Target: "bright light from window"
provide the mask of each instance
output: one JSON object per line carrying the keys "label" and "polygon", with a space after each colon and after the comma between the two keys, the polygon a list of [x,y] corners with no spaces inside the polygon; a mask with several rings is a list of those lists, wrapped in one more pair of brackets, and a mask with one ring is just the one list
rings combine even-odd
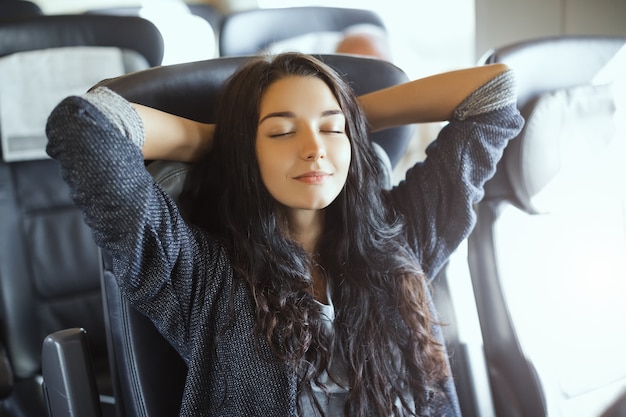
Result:
{"label": "bright light from window", "polygon": [[164,56],[161,64],[165,65],[209,59],[216,56],[215,32],[207,21],[191,13],[187,5],[181,0],[145,0],[140,11],[140,16],[152,22],[162,34],[164,42]]}

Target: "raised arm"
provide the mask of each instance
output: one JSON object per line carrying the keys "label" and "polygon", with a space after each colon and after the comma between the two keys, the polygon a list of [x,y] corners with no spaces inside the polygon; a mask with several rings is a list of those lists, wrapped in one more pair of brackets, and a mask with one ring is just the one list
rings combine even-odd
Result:
{"label": "raised arm", "polygon": [[149,107],[132,103],[143,122],[145,133],[145,140],[141,150],[146,160],[156,160],[161,159],[188,162],[194,161],[211,149],[214,128],[214,124],[205,124],[171,114]]}
{"label": "raised arm", "polygon": [[[484,196],[484,185],[495,173],[497,164],[510,140],[515,137],[523,127],[524,121],[517,108],[516,82],[514,73],[503,66],[489,66],[451,74],[453,79],[461,80],[456,90],[450,84],[442,83],[444,97],[437,99],[432,89],[427,97],[436,101],[440,112],[426,113],[432,116],[448,116],[447,123],[440,130],[436,139],[426,149],[426,159],[418,162],[406,172],[405,178],[389,192],[397,209],[405,219],[409,243],[419,257],[421,266],[430,277],[434,277],[447,258],[470,233],[475,223],[474,205]],[[405,116],[393,119],[398,122],[411,121],[411,113],[407,109],[417,112],[412,120],[423,120],[424,114],[418,113],[426,104],[418,82],[409,82],[406,90],[398,89],[406,100],[413,89],[415,95],[409,102],[400,104],[388,103]],[[468,86],[461,85],[467,80]]]}
{"label": "raised arm", "polygon": [[451,118],[456,107],[476,89],[509,68],[503,64],[491,64],[471,68],[446,72],[415,80],[360,96],[360,101],[372,130],[376,131],[395,126],[416,123],[444,121]]}

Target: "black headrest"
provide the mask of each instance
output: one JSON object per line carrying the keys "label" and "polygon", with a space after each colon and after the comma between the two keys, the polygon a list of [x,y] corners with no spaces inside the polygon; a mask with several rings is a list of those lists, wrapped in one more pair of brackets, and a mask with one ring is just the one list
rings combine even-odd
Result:
{"label": "black headrest", "polygon": [[369,24],[384,28],[382,20],[377,14],[370,10],[328,7],[311,7],[270,8],[246,10],[226,15],[223,21],[219,38],[219,48],[221,56],[246,55],[253,54],[265,49],[272,43],[312,32],[342,31],[350,26],[358,24]]}
{"label": "black headrest", "polygon": [[51,48],[71,46],[107,46],[133,50],[144,56],[151,66],[160,65],[163,55],[163,41],[160,33],[154,24],[144,19],[133,16],[75,15],[45,15],[0,22],[0,57],[19,52]]}
{"label": "black headrest", "polygon": [[[241,65],[248,60],[248,57],[223,57],[214,59],[153,68],[108,80],[102,83],[132,101],[202,122],[214,122],[216,106],[215,99],[225,80]],[[342,74],[346,75],[357,94],[362,94],[407,81],[407,76],[402,70],[388,62],[370,58],[342,55],[320,55],[321,59]],[[413,125],[402,127],[376,132],[372,139],[383,147],[394,165],[403,155],[414,131]]]}

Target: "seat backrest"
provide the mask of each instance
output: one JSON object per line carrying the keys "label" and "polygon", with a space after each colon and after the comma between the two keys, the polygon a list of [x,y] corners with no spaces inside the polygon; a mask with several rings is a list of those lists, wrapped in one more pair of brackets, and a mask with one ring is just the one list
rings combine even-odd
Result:
{"label": "seat backrest", "polygon": [[[385,29],[382,19],[374,11],[363,9],[313,6],[303,7],[267,8],[250,9],[231,13],[226,15],[223,20],[219,35],[219,50],[221,56],[249,55],[254,54],[266,49],[273,43],[311,33],[340,32],[349,27],[360,24],[370,24]],[[315,53],[321,51],[310,51],[304,50],[305,53]]]}
{"label": "seat backrest", "polygon": [[0,21],[5,20],[32,16],[43,15],[43,12],[37,4],[26,0],[7,0],[5,1],[0,1]]}
{"label": "seat backrest", "polygon": [[469,265],[475,292],[495,410],[498,416],[597,416],[626,388],[625,339],[621,330],[626,312],[623,301],[626,296],[626,191],[623,159],[626,154],[625,108],[626,98],[626,37],[588,36],[565,36],[536,39],[507,46],[488,52],[483,59],[484,63],[503,62],[516,72],[519,90],[519,107],[526,120],[526,126],[507,148],[494,178],[486,184],[485,197],[477,207],[478,223],[468,241]]}
{"label": "seat backrest", "polygon": [[162,53],[162,41],[155,27],[144,19],[121,17],[67,16],[56,15],[25,18],[0,23],[0,132],[3,142],[0,158],[0,316],[0,341],[4,345],[6,360],[14,377],[11,385],[0,389],[5,396],[0,403],[0,415],[45,416],[39,384],[41,365],[41,343],[48,333],[69,327],[90,328],[94,356],[98,361],[100,370],[108,370],[104,320],[100,287],[100,273],[98,252],[89,229],[83,222],[81,213],[73,206],[68,185],[61,179],[57,162],[45,156],[45,121],[56,103],[69,94],[81,93],[104,77],[108,78],[158,64]]}
{"label": "seat backrest", "polygon": [[[149,416],[154,417],[175,415],[179,407],[186,370],[182,361],[146,318],[129,306],[120,294],[110,267],[110,261],[104,253],[103,287],[106,293],[112,360],[115,364],[116,402],[124,407],[119,416]],[[226,79],[249,58],[246,57],[224,57],[205,61],[150,69],[109,80],[103,84],[123,95],[129,100],[203,122],[214,122],[217,95]],[[407,77],[399,68],[387,62],[352,56],[322,55],[322,59],[347,77],[359,94],[407,81]],[[156,182],[160,184],[175,198],[180,191],[187,167],[185,164],[160,161],[155,161],[147,165]],[[390,134],[412,134],[406,130],[393,130],[393,132],[378,131],[372,138],[382,146]]]}

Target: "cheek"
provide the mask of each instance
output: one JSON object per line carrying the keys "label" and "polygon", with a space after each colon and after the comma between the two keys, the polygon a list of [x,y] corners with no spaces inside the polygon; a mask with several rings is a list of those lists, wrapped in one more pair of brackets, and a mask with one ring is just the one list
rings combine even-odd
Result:
{"label": "cheek", "polygon": [[270,155],[265,148],[257,138],[255,148],[256,158],[260,173],[263,178],[266,176],[267,167],[271,167],[271,161],[267,161]]}
{"label": "cheek", "polygon": [[350,142],[346,138],[346,140],[336,146],[336,147],[333,151],[334,159],[334,163],[337,169],[346,175],[348,173],[351,161],[351,146]]}
{"label": "cheek", "polygon": [[257,159],[261,178],[266,188],[271,189],[275,183],[285,177],[285,168],[286,158],[276,149],[268,149],[267,147],[257,146],[256,151]]}

